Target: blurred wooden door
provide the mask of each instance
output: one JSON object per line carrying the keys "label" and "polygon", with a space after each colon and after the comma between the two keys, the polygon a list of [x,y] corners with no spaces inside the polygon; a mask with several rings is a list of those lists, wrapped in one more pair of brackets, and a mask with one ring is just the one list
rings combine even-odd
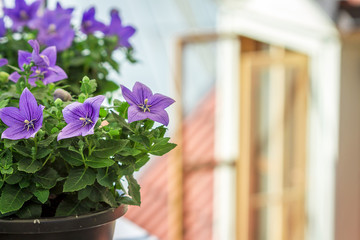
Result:
{"label": "blurred wooden door", "polygon": [[304,55],[281,48],[257,43],[249,39],[243,39],[240,66],[241,97],[240,158],[237,165],[238,200],[237,219],[238,224],[237,239],[242,240],[304,240],[306,224],[305,199],[306,189],[306,167],[307,145],[306,140],[308,108],[307,103],[309,95],[308,60]]}

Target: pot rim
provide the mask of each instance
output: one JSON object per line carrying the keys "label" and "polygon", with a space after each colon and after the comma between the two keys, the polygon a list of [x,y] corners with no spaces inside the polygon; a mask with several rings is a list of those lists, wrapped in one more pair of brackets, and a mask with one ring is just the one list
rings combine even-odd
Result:
{"label": "pot rim", "polygon": [[127,209],[127,205],[121,205],[116,208],[110,208],[103,211],[86,214],[78,216],[56,217],[49,218],[27,219],[20,219],[8,220],[0,219],[0,233],[17,234],[30,234],[54,232],[64,232],[90,228],[106,224],[113,221],[122,216],[126,213]]}

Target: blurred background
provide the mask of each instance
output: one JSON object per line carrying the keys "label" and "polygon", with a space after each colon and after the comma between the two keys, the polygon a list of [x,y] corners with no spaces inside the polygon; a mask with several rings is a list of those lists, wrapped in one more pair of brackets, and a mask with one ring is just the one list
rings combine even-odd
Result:
{"label": "blurred background", "polygon": [[[136,176],[142,187],[142,207],[130,207],[125,217],[119,220],[114,239],[211,240],[360,240],[360,98],[360,1],[312,0],[120,0],[76,0],[61,0],[62,7],[75,7],[74,18],[80,21],[73,24],[79,26],[83,11],[95,5],[97,19],[106,23],[110,21],[109,13],[112,8],[118,9],[124,25],[133,25],[137,31],[130,41],[135,50],[136,64],[122,64],[121,75],[113,74],[112,80],[130,87],[138,80],[150,86],[153,90],[176,99],[176,104],[169,108],[170,116],[169,134],[178,145],[175,151],[160,158],[154,158],[149,166]],[[47,0],[48,7],[55,7],[57,0]]]}

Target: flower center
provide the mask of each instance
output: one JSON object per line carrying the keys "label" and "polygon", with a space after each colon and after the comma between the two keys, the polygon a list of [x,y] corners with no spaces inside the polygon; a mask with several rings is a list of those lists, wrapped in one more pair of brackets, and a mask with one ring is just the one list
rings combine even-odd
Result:
{"label": "flower center", "polygon": [[56,31],[56,25],[52,23],[52,24],[49,25],[48,30],[49,33],[55,33]]}
{"label": "flower center", "polygon": [[40,76],[41,72],[40,70],[36,70],[35,72],[38,76],[39,74]]}
{"label": "flower center", "polygon": [[139,104],[138,107],[143,110],[144,114],[146,111],[150,112],[150,107],[153,105],[148,105],[148,99],[145,99],[144,102],[144,104]]}
{"label": "flower center", "polygon": [[80,116],[79,120],[83,121],[82,127],[88,125],[88,124],[92,124],[93,122],[90,118],[86,117],[85,118],[81,117]]}
{"label": "flower center", "polygon": [[37,120],[35,119],[31,120],[30,121],[28,120],[24,120],[24,130],[26,127],[28,132],[31,127],[34,131],[34,125],[33,121]]}
{"label": "flower center", "polygon": [[26,11],[25,10],[21,10],[20,13],[20,18],[23,20],[27,20],[28,19],[28,15]]}

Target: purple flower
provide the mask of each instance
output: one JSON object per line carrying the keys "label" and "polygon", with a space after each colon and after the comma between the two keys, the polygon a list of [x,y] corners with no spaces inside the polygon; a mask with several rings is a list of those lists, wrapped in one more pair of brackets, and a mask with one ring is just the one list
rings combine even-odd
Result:
{"label": "purple flower", "polygon": [[106,35],[111,36],[116,35],[118,38],[118,45],[122,47],[130,48],[132,46],[129,42],[129,38],[134,34],[136,30],[131,26],[122,26],[121,20],[119,16],[119,14],[117,10],[112,10],[111,13],[111,20],[110,24],[104,32]]}
{"label": "purple flower", "polygon": [[6,29],[5,25],[4,20],[3,18],[0,18],[0,37],[3,37],[6,33]]}
{"label": "purple flower", "polygon": [[86,34],[92,34],[96,31],[104,31],[106,27],[105,26],[104,24],[96,20],[95,19],[95,8],[93,7],[83,13],[83,14],[81,26],[81,31]]}
{"label": "purple flower", "polygon": [[8,64],[8,60],[4,58],[3,58],[1,59],[0,60],[0,67],[1,67]]}
{"label": "purple flower", "polygon": [[38,105],[35,98],[29,90],[26,87],[21,94],[19,104],[19,108],[13,107],[7,107],[0,109],[0,119],[9,127],[2,133],[1,138],[5,138],[14,140],[23,139],[23,138],[27,139],[31,137],[34,137],[38,130],[42,127],[43,117],[43,112],[44,106]]}
{"label": "purple flower", "polygon": [[[67,78],[67,74],[59,66],[55,65],[57,56],[56,47],[52,46],[45,49],[40,53],[39,48],[40,50],[39,43],[35,40],[29,40],[28,43],[34,48],[32,53],[26,51],[18,50],[18,63],[21,70],[24,70],[23,65],[26,64],[30,64],[32,60],[35,65],[30,69],[34,72],[30,76],[29,81],[29,85],[36,86],[35,82],[40,79],[45,85],[50,83],[59,81]],[[15,72],[9,76],[10,81],[17,82],[20,77],[21,77],[19,73]]]}
{"label": "purple flower", "polygon": [[85,136],[94,133],[94,128],[97,121],[99,117],[99,113],[101,105],[105,97],[101,95],[95,97],[89,98],[83,103],[76,102],[69,105],[64,108],[63,113],[64,118],[67,125],[62,129],[57,138],[58,141],[62,139],[69,138],[77,136]]}
{"label": "purple flower", "polygon": [[8,8],[4,8],[4,14],[10,17],[13,22],[12,30],[18,30],[24,26],[29,26],[30,23],[37,18],[37,12],[39,8],[41,3],[40,1],[36,1],[29,5],[26,4],[25,0],[15,0],[15,7],[12,9]]}
{"label": "purple flower", "polygon": [[46,10],[43,16],[35,21],[33,21],[30,27],[38,30],[38,38],[39,42],[48,46],[56,46],[57,51],[62,51],[70,47],[74,38],[75,33],[71,26],[71,14],[74,9],[63,9],[58,2],[55,10]]}
{"label": "purple flower", "polygon": [[148,118],[152,120],[163,124],[167,126],[169,122],[169,117],[165,109],[176,101],[170,98],[158,93],[153,95],[151,90],[146,86],[142,83],[136,82],[134,86],[132,92],[127,88],[121,84],[122,93],[125,99],[130,105],[128,109],[128,120],[130,123],[136,121],[146,119]]}

